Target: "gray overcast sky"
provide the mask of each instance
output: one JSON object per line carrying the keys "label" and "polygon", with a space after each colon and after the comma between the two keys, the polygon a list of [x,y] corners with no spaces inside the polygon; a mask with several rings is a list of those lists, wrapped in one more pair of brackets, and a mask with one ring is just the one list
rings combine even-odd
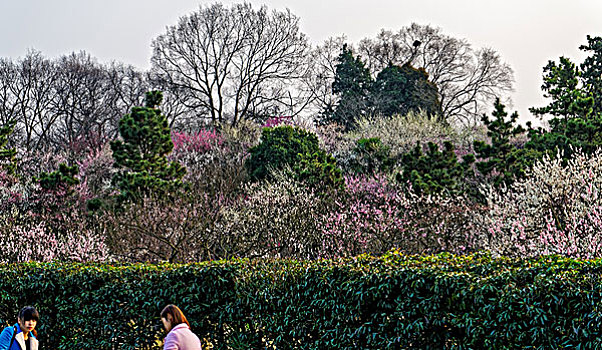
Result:
{"label": "gray overcast sky", "polygon": [[[529,119],[528,107],[541,105],[545,102],[540,91],[542,68],[549,59],[556,60],[562,54],[580,63],[584,57],[577,48],[586,42],[586,34],[602,36],[602,1],[594,0],[411,0],[251,0],[256,8],[263,4],[279,10],[288,8],[301,19],[301,29],[315,45],[331,36],[346,35],[351,43],[356,43],[364,37],[373,37],[383,28],[395,31],[413,22],[441,27],[443,34],[466,39],[476,47],[491,47],[500,53],[502,58],[514,68],[516,78],[515,91],[511,97],[522,119]],[[214,1],[184,0],[0,0],[0,56],[15,58],[23,56],[29,48],[35,48],[50,58],[84,49],[102,62],[117,60],[145,69],[149,67],[151,41],[169,26],[177,23],[178,18]],[[221,1],[230,5],[234,1]]]}

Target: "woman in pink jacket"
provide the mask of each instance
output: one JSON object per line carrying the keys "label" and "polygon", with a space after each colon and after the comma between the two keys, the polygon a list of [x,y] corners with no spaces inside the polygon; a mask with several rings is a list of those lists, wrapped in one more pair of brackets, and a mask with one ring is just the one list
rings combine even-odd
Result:
{"label": "woman in pink jacket", "polygon": [[161,320],[165,329],[168,333],[164,340],[164,350],[201,350],[201,344],[199,339],[190,329],[190,325],[183,313],[177,306],[169,304],[161,312]]}

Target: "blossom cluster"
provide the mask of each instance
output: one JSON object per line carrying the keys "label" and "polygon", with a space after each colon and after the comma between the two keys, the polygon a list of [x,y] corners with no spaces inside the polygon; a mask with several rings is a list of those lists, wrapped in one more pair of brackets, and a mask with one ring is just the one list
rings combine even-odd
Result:
{"label": "blossom cluster", "polygon": [[542,254],[560,254],[572,257],[587,258],[602,257],[602,237],[600,229],[602,225],[602,152],[598,151],[590,156],[577,151],[574,157],[567,162],[558,154],[556,158],[545,157],[541,162],[536,163],[526,178],[513,184],[510,188],[489,191],[488,198],[490,209],[485,219],[488,229],[487,248],[500,255],[521,256],[530,256]]}

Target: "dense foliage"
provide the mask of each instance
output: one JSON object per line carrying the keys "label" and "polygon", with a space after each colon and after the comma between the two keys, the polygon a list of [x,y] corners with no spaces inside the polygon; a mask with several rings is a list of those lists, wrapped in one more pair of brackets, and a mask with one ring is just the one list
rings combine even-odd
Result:
{"label": "dense foliage", "polygon": [[252,180],[261,180],[266,178],[271,171],[289,169],[293,170],[290,176],[303,181],[312,187],[326,189],[340,187],[342,183],[341,170],[337,167],[335,159],[320,148],[317,136],[313,133],[302,128],[284,125],[271,128],[264,128],[261,137],[259,144],[249,149],[250,154],[245,164]]}
{"label": "dense foliage", "polygon": [[424,69],[417,69],[407,63],[402,66],[398,66],[391,64],[378,73],[371,90],[371,104],[373,107],[373,113],[377,115],[388,117],[399,114],[406,115],[411,112],[423,111],[429,115],[434,115],[443,120],[443,113],[439,99],[438,90],[437,86],[432,82],[428,80],[429,76]]}
{"label": "dense foliage", "polygon": [[[498,186],[512,183],[514,179],[523,177],[527,166],[522,163],[521,153],[521,149],[512,144],[511,140],[526,132],[520,125],[516,126],[518,115],[516,112],[511,115],[508,121],[505,120],[507,113],[503,104],[497,98],[492,115],[495,119],[491,120],[485,115],[481,118],[488,131],[486,135],[492,139],[490,144],[483,141],[475,141],[474,146],[477,157],[483,160],[476,163],[477,169],[485,176],[492,176],[494,185]],[[495,171],[496,175],[492,175]]]}
{"label": "dense foliage", "polygon": [[602,113],[602,82],[600,76],[602,72],[602,37],[592,37],[587,35],[588,45],[580,45],[579,49],[589,54],[582,64],[578,66],[566,57],[560,57],[559,63],[550,60],[543,70],[544,72],[542,89],[545,96],[552,99],[549,105],[537,108],[531,108],[531,112],[539,116],[550,114],[556,117],[567,118],[579,117],[586,118],[590,115],[597,115]]}
{"label": "dense foliage", "polygon": [[428,194],[445,192],[448,195],[459,195],[470,191],[465,180],[470,178],[473,172],[472,165],[474,162],[474,155],[471,154],[463,156],[462,162],[458,162],[458,159],[454,151],[454,145],[447,141],[444,144],[444,149],[440,151],[437,144],[429,142],[426,153],[423,153],[422,145],[419,142],[412,151],[402,156],[402,170],[397,176],[398,181],[403,182],[408,182],[420,193],[424,193]]}
{"label": "dense foliage", "polygon": [[332,85],[332,93],[341,96],[334,110],[326,110],[322,112],[322,122],[325,123],[333,122],[342,125],[347,129],[352,129],[355,125],[356,118],[369,114],[370,100],[370,91],[373,81],[369,71],[359,57],[354,57],[349,47],[345,43],[338,58],[338,62],[336,66],[336,72]]}
{"label": "dense foliage", "polygon": [[56,349],[88,348],[99,349],[160,349],[163,333],[158,316],[162,306],[174,302],[185,310],[194,332],[215,349],[242,349],[259,348],[298,349],[475,348],[515,349],[520,348],[595,348],[602,340],[599,324],[602,317],[598,309],[602,292],[599,279],[602,269],[601,261],[579,261],[555,256],[526,259],[493,258],[485,254],[458,256],[444,254],[433,256],[409,256],[392,251],[377,258],[366,255],[340,260],[299,261],[293,260],[236,260],[184,265],[121,265],[37,263],[0,265],[1,310],[0,321],[12,323],[20,305],[35,304],[40,310],[39,336],[46,347]]}
{"label": "dense foliage", "polygon": [[379,72],[373,79],[369,70],[365,66],[360,57],[355,57],[348,45],[344,44],[337,63],[331,92],[340,98],[334,110],[330,105],[323,111],[318,119],[319,123],[337,123],[344,126],[347,131],[355,128],[359,118],[372,116],[385,117],[391,117],[395,115],[406,115],[411,112],[418,112],[422,111],[443,121],[443,112],[437,86],[429,80],[429,76],[423,68],[417,69],[407,63],[398,66],[391,63]]}

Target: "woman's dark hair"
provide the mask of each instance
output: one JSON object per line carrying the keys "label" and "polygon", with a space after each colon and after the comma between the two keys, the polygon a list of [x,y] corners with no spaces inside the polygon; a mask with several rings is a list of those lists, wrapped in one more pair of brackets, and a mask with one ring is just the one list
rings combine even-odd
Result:
{"label": "woman's dark hair", "polygon": [[183,323],[187,324],[190,329],[190,325],[183,313],[178,307],[172,304],[170,304],[165,307],[161,312],[160,317],[163,318],[168,319],[167,315],[171,315],[171,322],[172,328],[177,325]]}
{"label": "woman's dark hair", "polygon": [[37,310],[32,306],[26,306],[20,310],[19,315],[18,313],[18,318],[21,319],[25,321],[36,320],[34,321],[39,322],[39,314]]}
{"label": "woman's dark hair", "polygon": [[[19,313],[18,315],[18,319],[24,321],[29,321],[33,320],[37,322],[39,322],[39,318],[40,318],[39,314],[35,307],[31,306],[27,306],[23,308],[22,308]],[[35,329],[32,331],[35,337],[37,337],[37,333]]]}

